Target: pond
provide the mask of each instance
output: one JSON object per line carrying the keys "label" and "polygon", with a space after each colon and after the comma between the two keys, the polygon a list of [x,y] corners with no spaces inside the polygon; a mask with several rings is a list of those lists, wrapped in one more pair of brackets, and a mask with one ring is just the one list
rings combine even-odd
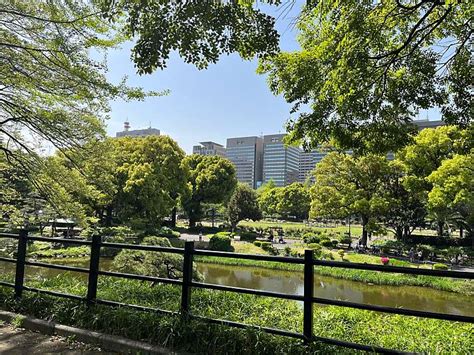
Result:
{"label": "pond", "polygon": [[[399,307],[418,310],[453,314],[474,316],[474,297],[460,294],[437,290],[431,288],[414,286],[402,286],[372,285],[365,283],[334,278],[326,276],[315,275],[315,297],[343,300],[361,303],[394,307]],[[197,268],[204,276],[204,282],[209,283],[293,294],[303,295],[303,272],[275,270],[256,267],[219,265],[215,264],[199,263]],[[58,275],[62,271],[35,267],[26,267],[26,280],[39,277],[49,278]],[[0,262],[0,271],[2,275],[14,273],[14,264]],[[72,262],[66,259],[59,259],[54,262],[59,263],[84,267],[88,267],[88,261],[78,261]],[[101,258],[101,270],[111,270],[111,260]],[[77,274],[85,279],[85,274]]]}

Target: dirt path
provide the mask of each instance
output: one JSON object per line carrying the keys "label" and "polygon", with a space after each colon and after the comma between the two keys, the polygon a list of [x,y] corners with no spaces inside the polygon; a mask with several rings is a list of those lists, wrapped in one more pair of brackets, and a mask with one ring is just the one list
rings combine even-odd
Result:
{"label": "dirt path", "polygon": [[34,354],[56,353],[61,354],[117,354],[115,353],[103,351],[99,348],[91,345],[73,341],[59,336],[50,336],[22,329],[16,329],[10,325],[4,324],[0,324],[0,354],[25,354],[29,355]]}

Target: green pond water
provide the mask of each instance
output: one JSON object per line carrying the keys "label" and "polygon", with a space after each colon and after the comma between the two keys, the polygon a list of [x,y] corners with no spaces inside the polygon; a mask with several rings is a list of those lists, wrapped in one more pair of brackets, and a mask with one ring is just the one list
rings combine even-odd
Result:
{"label": "green pond water", "polygon": [[[474,297],[450,292],[436,290],[431,288],[412,286],[402,286],[372,285],[360,282],[337,279],[332,277],[316,275],[314,296],[322,298],[344,300],[361,303],[395,307],[452,314],[474,316]],[[199,263],[197,268],[204,276],[204,282],[231,286],[301,295],[303,291],[303,272],[274,270],[255,267],[222,265]],[[26,267],[26,284],[32,279],[54,277],[63,271],[34,267]],[[11,279],[14,272],[14,265],[0,261],[0,279]],[[89,261],[78,261],[72,262],[66,259],[53,260],[57,263],[86,267]],[[101,270],[111,270],[111,260],[101,259]],[[82,277],[86,278],[85,274],[76,273]]]}

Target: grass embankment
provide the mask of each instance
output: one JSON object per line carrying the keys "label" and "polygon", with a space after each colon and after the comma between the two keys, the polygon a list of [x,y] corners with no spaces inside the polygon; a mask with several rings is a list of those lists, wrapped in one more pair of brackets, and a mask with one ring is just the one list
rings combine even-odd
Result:
{"label": "grass embankment", "polygon": [[[314,226],[310,226],[304,223],[300,222],[281,222],[259,221],[242,221],[237,225],[240,227],[265,228],[282,228],[283,230],[290,229],[307,229],[309,228],[313,230],[328,231],[339,233],[343,233],[348,232],[349,229],[348,226],[333,226],[335,227],[328,226],[322,227]],[[359,226],[351,226],[351,233],[355,235],[362,235],[362,228]]]}
{"label": "grass embankment", "polygon": [[[300,341],[267,335],[257,331],[247,331],[188,320],[184,322],[178,317],[105,306],[94,306],[87,308],[83,303],[25,292],[22,301],[13,300],[13,290],[0,287],[0,303],[2,308],[66,324],[152,342],[184,351],[199,353],[234,354],[280,354],[335,353],[354,353],[351,351],[321,344],[315,344],[306,348]],[[314,331],[316,335],[407,351],[430,353],[448,353],[469,354],[474,352],[474,325],[468,324],[395,315],[386,315],[368,311],[330,307],[314,307]],[[300,332],[302,328],[302,309],[296,302],[234,293],[195,289],[192,295],[193,314],[236,321],[259,326],[267,326]],[[177,311],[180,301],[180,288],[172,285],[151,285],[138,281],[100,277],[99,282],[98,297],[111,300]],[[31,286],[81,295],[87,293],[84,280],[66,274],[52,279],[29,282]]]}
{"label": "grass embankment", "polygon": [[[410,275],[390,273],[385,273],[374,271],[358,270],[317,266],[314,273],[321,275],[334,277],[340,279],[369,283],[380,285],[388,285],[399,286],[404,285],[429,287],[440,290],[459,293],[469,295],[474,295],[474,282],[470,280],[462,280],[446,278],[417,275]],[[194,260],[205,263],[239,266],[258,267],[277,270],[292,271],[303,271],[302,265],[263,261],[239,259],[217,257],[199,256]],[[345,255],[345,261],[354,262],[380,264],[380,258],[375,256],[351,254]],[[397,266],[416,267],[416,265],[404,261],[391,259],[391,264]],[[335,261],[339,256],[335,252]]]}

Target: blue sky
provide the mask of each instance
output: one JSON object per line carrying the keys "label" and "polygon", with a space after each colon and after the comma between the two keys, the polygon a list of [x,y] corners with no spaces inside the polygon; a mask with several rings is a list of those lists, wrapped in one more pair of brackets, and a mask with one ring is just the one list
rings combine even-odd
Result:
{"label": "blue sky", "polygon": [[[166,69],[157,71],[151,75],[138,76],[130,59],[131,44],[127,43],[119,50],[111,51],[108,56],[109,71],[107,75],[112,82],[117,82],[125,75],[129,77],[128,84],[142,87],[146,90],[170,90],[170,94],[164,97],[150,98],[143,102],[129,102],[117,101],[112,103],[111,119],[107,123],[109,136],[123,129],[123,122],[128,119],[133,129],[145,128],[150,125],[175,139],[187,153],[191,153],[193,145],[201,141],[211,140],[225,145],[226,138],[284,132],[284,123],[289,117],[290,105],[281,97],[275,97],[268,88],[265,76],[256,74],[257,60],[244,61],[237,55],[223,56],[217,64],[212,65],[206,70],[198,70],[192,65],[184,63],[178,55],[173,55],[169,61]],[[277,20],[277,27],[281,36],[281,48],[285,50],[297,50],[296,33],[290,26],[300,4],[296,4],[290,14],[286,12]],[[277,16],[283,9],[271,9]]]}

